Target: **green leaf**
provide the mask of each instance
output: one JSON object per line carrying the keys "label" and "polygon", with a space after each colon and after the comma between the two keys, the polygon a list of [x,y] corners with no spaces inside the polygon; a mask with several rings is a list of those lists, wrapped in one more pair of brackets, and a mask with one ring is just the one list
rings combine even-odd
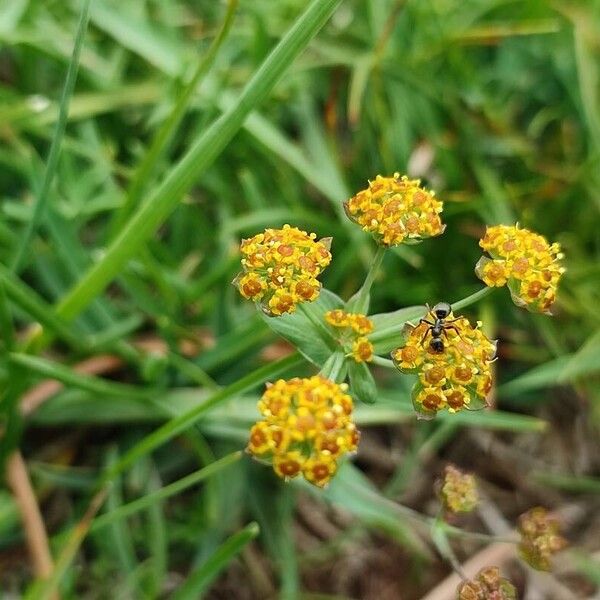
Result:
{"label": "green leaf", "polygon": [[270,317],[263,314],[263,319],[271,329],[292,343],[305,358],[320,368],[324,365],[336,348],[336,343],[332,333],[325,321],[325,313],[330,310],[342,308],[344,303],[338,296],[326,289],[322,289],[318,298],[314,302],[301,304],[294,313],[275,317]]}
{"label": "green leaf", "polygon": [[102,479],[103,483],[110,481],[124,471],[137,460],[186,430],[197,422],[210,410],[216,406],[238,395],[263,383],[267,379],[275,377],[293,367],[297,366],[302,360],[297,353],[264,366],[252,372],[226,387],[216,392],[199,405],[184,413],[172,419],[148,435],[126,453],[115,466],[105,473]]}
{"label": "green leaf", "polygon": [[36,198],[32,214],[26,223],[24,232],[19,236],[19,241],[11,264],[13,272],[18,272],[26,252],[30,250],[31,240],[42,217],[47,203],[51,184],[57,169],[61,145],[64,135],[68,118],[69,106],[75,84],[84,37],[87,27],[89,15],[90,0],[84,0],[81,7],[78,26],[75,38],[74,46],[67,73],[59,107],[59,114],[50,148],[42,185]]}
{"label": "green leaf", "polygon": [[405,324],[409,321],[416,320],[424,316],[427,310],[425,306],[411,306],[393,312],[376,314],[369,317],[372,321],[374,326],[374,330],[368,337],[373,344],[375,353],[379,355],[388,353],[400,346],[403,340],[402,335]]}
{"label": "green leaf", "polygon": [[512,380],[498,387],[498,395],[506,397],[511,396],[518,396],[524,392],[541,389],[552,386],[557,385],[563,372],[571,360],[573,356],[563,356],[556,359],[535,367],[529,370]]}
{"label": "green leaf", "polygon": [[45,377],[51,378],[84,390],[103,395],[128,397],[146,401],[156,394],[156,390],[139,388],[135,386],[107,380],[94,376],[81,374],[63,365],[42,358],[20,353],[11,353],[8,358],[12,363],[18,365]]}
{"label": "green leaf", "polygon": [[[427,534],[427,528],[422,526],[419,513],[385,498],[361,472],[348,461],[341,466],[329,486],[318,494],[333,504],[346,510],[369,526],[383,531],[400,543],[423,557],[432,555],[421,537],[417,534],[417,530],[423,534]],[[307,483],[305,487],[314,491]]]}
{"label": "green leaf", "polygon": [[378,394],[375,381],[367,364],[363,362],[359,363],[352,359],[347,360],[351,394],[366,404],[372,404],[376,402],[378,398]]}
{"label": "green leaf", "polygon": [[242,454],[238,451],[230,454],[178,480],[155,491],[149,493],[131,502],[121,505],[117,508],[99,516],[94,520],[91,526],[90,531],[94,532],[108,525],[138,512],[151,506],[160,501],[173,496],[195,485],[220,472],[227,467],[239,460]]}
{"label": "green leaf", "polygon": [[582,377],[591,375],[600,371],[600,329],[589,338],[575,354],[571,356],[560,373],[558,378],[559,382],[571,382]]}
{"label": "green leaf", "polygon": [[174,600],[193,600],[200,598],[219,574],[251,540],[257,537],[260,531],[258,524],[253,521],[243,529],[230,537],[197,569],[177,591],[173,596]]}
{"label": "green leaf", "polygon": [[155,191],[129,221],[98,262],[84,275],[77,284],[63,299],[57,307],[57,314],[66,319],[74,318],[120,273],[126,262],[138,252],[180,202],[184,195],[220,154],[242,126],[249,113],[265,99],[293,61],[307,45],[329,18],[341,0],[314,0],[269,55],[245,87],[235,105],[212,123],[172,169]]}

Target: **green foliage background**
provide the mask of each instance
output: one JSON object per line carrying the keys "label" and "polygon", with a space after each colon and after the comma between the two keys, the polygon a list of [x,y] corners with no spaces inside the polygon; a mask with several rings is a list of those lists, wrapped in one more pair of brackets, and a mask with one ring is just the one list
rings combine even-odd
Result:
{"label": "green foliage background", "polygon": [[[224,2],[92,0],[64,137],[53,165],[51,143],[69,99],[61,95],[72,57],[82,2],[14,0],[0,5],[0,297],[2,325],[2,459],[19,446],[26,458],[51,534],[53,555],[66,558],[56,574],[64,597],[100,597],[117,584],[124,597],[198,597],[259,531],[258,547],[273,567],[272,578],[283,596],[295,597],[311,564],[345,544],[347,533],[309,556],[296,553],[292,536],[296,488],[278,484],[267,469],[230,453],[243,447],[261,383],[278,375],[310,373],[313,367],[295,356],[278,360],[277,336],[229,283],[239,269],[238,239],[286,222],[333,238],[333,262],[322,277],[325,286],[346,300],[359,288],[375,251],[373,242],[344,217],[341,203],[379,173],[408,172],[423,179],[445,202],[446,233],[438,239],[388,252],[371,294],[372,313],[443,300],[454,302],[481,288],[472,270],[480,254],[477,243],[485,224],[518,222],[564,245],[566,271],[553,319],[517,310],[504,289],[465,310],[501,339],[497,411],[439,418],[432,424],[416,425],[410,408],[409,385],[391,372],[377,371],[380,402],[357,409],[357,420],[366,427],[407,428],[414,440],[386,485],[369,481],[369,470],[348,466],[314,503],[342,507],[357,519],[350,532],[383,531],[417,562],[431,560],[419,520],[395,500],[419,467],[419,447],[427,442],[434,450],[452,443],[464,426],[516,432],[542,430],[541,412],[570,392],[571,409],[596,423],[600,409],[598,381],[600,340],[600,87],[600,8],[596,2],[475,0],[316,0],[308,10],[301,0],[241,0],[211,67],[206,51],[226,18]],[[118,513],[92,526],[81,553],[68,556],[73,528],[108,474],[113,474],[104,513],[141,498],[135,514]],[[9,491],[0,493],[0,547],[6,553],[24,543],[17,510]],[[48,376],[66,385],[24,418],[17,408],[22,394]],[[72,368],[79,360],[109,354],[120,356],[125,364],[105,377],[76,374]],[[144,164],[150,145],[177,109],[182,119],[157,161]],[[274,46],[295,23],[297,35],[279,46],[301,53],[272,56],[239,104],[238,97]],[[5,590],[25,590],[32,577],[24,562],[2,577]],[[141,352],[132,343],[145,336],[165,343],[167,353]],[[193,473],[200,478],[165,495],[165,486]],[[599,482],[563,472],[570,487]],[[200,346],[191,356],[180,351],[183,339]],[[37,584],[26,597],[38,598],[52,586]],[[253,571],[247,552],[238,569]],[[261,585],[254,580],[251,597],[261,597]],[[426,575],[414,585],[429,586]]]}

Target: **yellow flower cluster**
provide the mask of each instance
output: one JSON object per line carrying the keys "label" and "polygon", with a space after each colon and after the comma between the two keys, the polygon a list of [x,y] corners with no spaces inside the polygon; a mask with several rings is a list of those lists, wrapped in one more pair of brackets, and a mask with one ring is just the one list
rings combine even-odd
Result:
{"label": "yellow flower cluster", "polygon": [[513,300],[518,306],[526,307],[529,311],[550,314],[550,309],[556,298],[557,287],[564,270],[560,263],[562,256],[558,242],[550,244],[543,236],[517,226],[498,225],[487,228],[486,232],[479,244],[492,258],[483,256],[476,265],[476,274],[489,286],[501,287],[508,284]]}
{"label": "yellow flower cluster", "polygon": [[558,522],[548,514],[544,507],[536,507],[528,511],[519,517],[518,530],[520,534],[519,553],[522,559],[535,569],[549,571],[551,567],[550,558],[564,548],[567,544],[566,540],[560,535]]}
{"label": "yellow flower cluster", "polygon": [[234,283],[243,297],[259,303],[266,314],[276,316],[294,312],[298,303],[314,301],[320,293],[321,285],[317,278],[331,260],[330,246],[331,238],[325,238],[316,242],[316,234],[303,231],[285,224],[283,229],[267,229],[251,238],[242,240],[240,248],[243,257],[241,261],[243,270],[235,279]]}
{"label": "yellow flower cluster", "polygon": [[479,500],[475,478],[472,474],[464,473],[452,465],[448,465],[445,469],[441,487],[440,494],[444,508],[451,513],[470,512],[477,506]]}
{"label": "yellow flower cluster", "polygon": [[356,362],[369,362],[373,359],[374,349],[372,343],[365,336],[373,331],[373,323],[367,316],[359,313],[349,313],[337,308],[336,310],[328,311],[325,315],[326,322],[340,332],[338,340],[342,346],[348,347],[349,351]]}
{"label": "yellow flower cluster", "polygon": [[501,577],[498,567],[486,567],[479,571],[474,579],[461,583],[458,588],[458,600],[517,600],[517,595],[516,590],[509,580]]}
{"label": "yellow flower cluster", "polygon": [[278,476],[288,480],[302,473],[306,480],[319,487],[325,486],[337,470],[337,461],[342,455],[356,451],[360,434],[352,420],[353,402],[347,392],[347,385],[333,382],[318,375],[308,378],[294,378],[288,381],[280,380],[268,385],[257,406],[264,419],[252,426],[247,450],[258,458],[269,460]]}
{"label": "yellow flower cluster", "polygon": [[[409,374],[418,374],[419,378],[413,389],[412,399],[415,410],[422,416],[431,417],[444,408],[453,413],[465,408],[476,409],[485,406],[486,398],[492,387],[492,377],[490,364],[495,356],[496,344],[488,339],[480,328],[480,322],[474,328],[465,317],[454,318],[451,312],[446,319],[442,338],[444,349],[439,353],[430,345],[431,337],[431,326],[423,322],[415,327],[409,324],[406,329],[405,345],[393,351],[391,355],[396,366],[401,372]],[[428,314],[429,321],[435,317],[432,312]]]}
{"label": "yellow flower cluster", "polygon": [[430,237],[440,235],[445,229],[439,215],[443,209],[443,203],[435,198],[434,193],[420,187],[420,180],[411,180],[404,176],[400,177],[399,173],[394,173],[393,177],[377,176],[374,181],[370,181],[368,189],[362,190],[343,204],[349,218],[361,226],[363,230],[372,234],[378,243],[387,246],[394,246],[403,242],[414,243]]}

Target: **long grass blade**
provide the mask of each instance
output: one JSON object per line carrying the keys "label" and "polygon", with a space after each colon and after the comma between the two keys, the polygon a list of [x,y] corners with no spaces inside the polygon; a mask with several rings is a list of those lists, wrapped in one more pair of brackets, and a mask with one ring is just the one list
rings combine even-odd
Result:
{"label": "long grass blade", "polygon": [[12,261],[11,267],[13,271],[18,272],[36,229],[42,217],[46,206],[51,185],[56,172],[61,146],[67,123],[70,101],[76,80],[84,37],[89,17],[89,9],[91,0],[83,0],[81,8],[74,46],[59,106],[59,114],[49,153],[43,181],[34,205],[31,217],[25,226],[25,230],[19,238],[19,242]]}
{"label": "long grass blade", "polygon": [[325,23],[341,0],[314,0],[270,54],[243,90],[236,104],[211,125],[173,168],[157,190],[132,218],[110,246],[101,260],[91,268],[57,306],[57,314],[66,319],[73,319],[113,280],[128,260],[135,255],[174,209],[198,178],[215,160],[242,126],[247,115],[264,100],[293,61]]}

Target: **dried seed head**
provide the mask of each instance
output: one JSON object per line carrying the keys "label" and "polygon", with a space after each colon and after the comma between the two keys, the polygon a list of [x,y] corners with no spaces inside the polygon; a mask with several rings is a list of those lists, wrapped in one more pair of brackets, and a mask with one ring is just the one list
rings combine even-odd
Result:
{"label": "dried seed head", "polygon": [[479,500],[475,477],[471,474],[463,472],[449,464],[444,471],[440,492],[440,496],[445,509],[452,513],[471,512],[476,506]]}
{"label": "dried seed head", "polygon": [[544,507],[536,507],[528,511],[519,517],[518,529],[521,539],[519,546],[519,553],[522,559],[535,569],[546,571],[551,569],[550,559],[567,545],[567,541],[560,535],[558,521],[550,516]]}

